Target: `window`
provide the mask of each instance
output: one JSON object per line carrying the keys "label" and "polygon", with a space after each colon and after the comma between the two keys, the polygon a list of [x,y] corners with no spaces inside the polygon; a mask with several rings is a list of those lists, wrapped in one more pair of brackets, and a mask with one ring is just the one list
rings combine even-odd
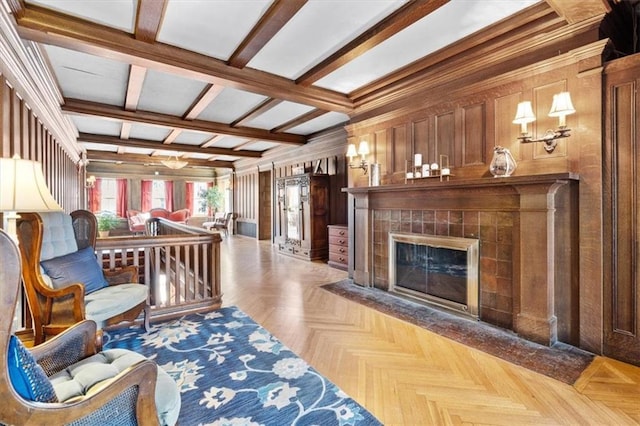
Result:
{"label": "window", "polygon": [[208,182],[193,182],[193,208],[194,212],[192,214],[195,216],[207,216],[206,200],[202,195],[207,191],[208,187]]}
{"label": "window", "polygon": [[165,200],[165,185],[164,181],[160,180],[154,180],[152,187],[152,199],[151,208],[165,208],[166,205]]}
{"label": "window", "polygon": [[103,178],[101,181],[100,193],[101,197],[100,202],[100,211],[109,211],[114,213],[117,211],[116,206],[117,190],[116,179]]}

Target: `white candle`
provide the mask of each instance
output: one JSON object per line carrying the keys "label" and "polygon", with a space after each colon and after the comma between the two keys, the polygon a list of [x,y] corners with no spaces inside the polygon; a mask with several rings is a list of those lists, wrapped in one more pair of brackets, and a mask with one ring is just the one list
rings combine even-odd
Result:
{"label": "white candle", "polygon": [[431,170],[437,170],[439,169],[439,165],[436,163],[432,163],[430,167],[431,167]]}
{"label": "white candle", "polygon": [[448,168],[443,168],[441,171],[441,175],[450,175],[450,169]]}
{"label": "white candle", "polygon": [[411,172],[407,172],[406,177],[408,179],[413,179],[413,173]]}
{"label": "white candle", "polygon": [[415,154],[414,159],[414,166],[416,167],[420,167],[422,164],[422,155],[420,154]]}
{"label": "white candle", "polygon": [[429,176],[429,164],[423,164],[422,167],[422,176],[425,177]]}
{"label": "white candle", "polygon": [[417,178],[421,178],[422,176],[420,172],[418,171],[416,171],[415,176]]}

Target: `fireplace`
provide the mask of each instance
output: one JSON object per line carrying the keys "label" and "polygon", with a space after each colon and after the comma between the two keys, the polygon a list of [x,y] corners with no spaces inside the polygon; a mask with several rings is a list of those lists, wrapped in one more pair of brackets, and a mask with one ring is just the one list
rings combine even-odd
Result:
{"label": "fireplace", "polygon": [[446,236],[437,236],[409,233],[400,233],[390,232],[389,237],[389,291],[462,313],[478,319],[479,292],[478,285],[479,240]]}

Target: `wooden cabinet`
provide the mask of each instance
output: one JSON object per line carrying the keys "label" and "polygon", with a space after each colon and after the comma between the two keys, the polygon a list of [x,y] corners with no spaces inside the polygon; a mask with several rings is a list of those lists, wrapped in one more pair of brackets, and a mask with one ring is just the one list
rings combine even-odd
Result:
{"label": "wooden cabinet", "polygon": [[333,267],[340,269],[347,270],[348,268],[348,227],[345,225],[328,225],[329,245],[329,259],[328,264]]}
{"label": "wooden cabinet", "polygon": [[327,227],[329,211],[329,180],[328,175],[302,174],[293,176],[278,178],[276,182],[278,209],[275,228],[276,236],[275,241],[280,253],[297,257],[308,260],[326,259],[328,254],[328,238]]}

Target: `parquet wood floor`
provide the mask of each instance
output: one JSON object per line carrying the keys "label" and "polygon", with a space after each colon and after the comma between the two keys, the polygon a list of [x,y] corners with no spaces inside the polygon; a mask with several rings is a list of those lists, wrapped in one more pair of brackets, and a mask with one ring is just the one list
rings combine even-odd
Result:
{"label": "parquet wood floor", "polygon": [[346,273],[329,267],[323,263],[302,261],[277,254],[269,243],[242,237],[228,237],[222,243],[222,283],[224,305],[236,305],[365,407],[386,425],[625,425],[640,424],[640,368],[599,356],[572,386],[512,364],[323,290],[319,286],[346,278]]}

